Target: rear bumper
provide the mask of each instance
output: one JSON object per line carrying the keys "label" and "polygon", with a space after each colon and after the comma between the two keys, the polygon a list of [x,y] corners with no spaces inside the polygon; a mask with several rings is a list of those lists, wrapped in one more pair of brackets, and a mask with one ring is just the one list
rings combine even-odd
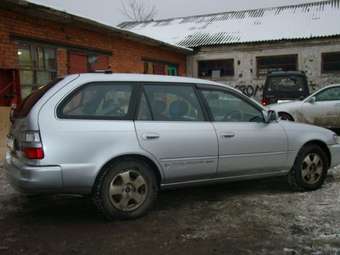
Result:
{"label": "rear bumper", "polygon": [[9,181],[14,188],[19,191],[25,193],[53,193],[58,192],[62,189],[63,185],[62,180],[62,172],[60,166],[32,166],[26,165],[22,163],[7,152],[4,165],[5,170]]}
{"label": "rear bumper", "polygon": [[335,144],[337,145],[333,145],[329,146],[329,148],[331,155],[331,168],[340,165],[340,144]]}

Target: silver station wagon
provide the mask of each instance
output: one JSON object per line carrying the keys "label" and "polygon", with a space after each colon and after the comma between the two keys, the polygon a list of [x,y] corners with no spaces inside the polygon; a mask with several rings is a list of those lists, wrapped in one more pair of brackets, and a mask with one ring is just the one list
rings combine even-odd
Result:
{"label": "silver station wagon", "polygon": [[340,164],[340,146],[338,138],[332,131],[315,126],[278,120],[274,111],[267,111],[259,104],[232,88],[214,82],[191,78],[126,74],[83,74],[68,76],[47,85],[31,94],[13,114],[12,119],[13,123],[8,138],[9,151],[6,156],[5,167],[11,184],[24,193],[63,193],[91,195],[98,208],[108,219],[121,218],[136,218],[146,213],[153,204],[160,189],[181,187],[189,185],[202,184],[277,176],[287,176],[290,184],[296,189],[305,190],[313,190],[319,188],[323,183],[329,168]]}

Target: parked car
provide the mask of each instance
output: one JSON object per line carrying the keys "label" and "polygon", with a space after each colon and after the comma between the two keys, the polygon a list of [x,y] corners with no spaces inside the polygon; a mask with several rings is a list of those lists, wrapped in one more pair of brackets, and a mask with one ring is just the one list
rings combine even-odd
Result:
{"label": "parked car", "polygon": [[302,100],[309,96],[309,90],[307,78],[304,72],[294,71],[289,71],[285,72],[281,71],[276,71],[274,72],[270,72],[267,76],[263,90],[263,97],[261,102],[264,106],[268,105],[287,101],[298,100]]}
{"label": "parked car", "polygon": [[340,145],[336,135],[332,131],[314,126],[277,120],[275,112],[266,110],[260,105],[233,88],[210,81],[180,77],[125,74],[83,74],[67,76],[34,92],[13,115],[14,121],[9,134],[8,143],[9,148],[4,165],[12,185],[23,192],[32,193],[62,193],[91,194],[98,208],[108,218],[134,218],[145,214],[151,207],[157,196],[159,189],[174,188],[185,186],[278,176],[288,176],[290,184],[299,189],[312,190],[319,188],[323,183],[328,169],[340,163]]}
{"label": "parked car", "polygon": [[281,119],[285,120],[308,123],[332,129],[340,129],[340,85],[330,85],[319,90],[314,93],[302,101],[298,101],[279,104],[269,106],[270,109],[277,111]]}

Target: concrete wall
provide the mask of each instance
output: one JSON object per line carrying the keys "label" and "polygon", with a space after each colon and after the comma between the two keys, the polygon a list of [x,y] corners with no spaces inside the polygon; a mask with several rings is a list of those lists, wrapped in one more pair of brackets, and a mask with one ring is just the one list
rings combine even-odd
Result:
{"label": "concrete wall", "polygon": [[[265,77],[257,77],[256,57],[293,54],[298,54],[298,69],[306,72],[311,90],[311,92],[326,85],[334,83],[340,83],[340,73],[324,74],[321,71],[321,53],[340,51],[340,39],[331,38],[326,40],[314,40],[278,43],[273,43],[246,45],[232,46],[208,47],[199,49],[194,56],[189,56],[187,62],[187,72],[189,76],[198,77],[198,61],[203,60],[226,59],[234,58],[235,67],[235,75],[232,77],[222,78],[217,81],[236,87],[240,89],[248,89],[248,94],[259,100],[262,95],[262,91]],[[248,86],[253,88],[248,88]]]}
{"label": "concrete wall", "polygon": [[8,133],[8,132],[10,125],[9,116],[10,108],[8,107],[0,107],[0,163],[3,159],[5,154],[6,148],[6,136]]}

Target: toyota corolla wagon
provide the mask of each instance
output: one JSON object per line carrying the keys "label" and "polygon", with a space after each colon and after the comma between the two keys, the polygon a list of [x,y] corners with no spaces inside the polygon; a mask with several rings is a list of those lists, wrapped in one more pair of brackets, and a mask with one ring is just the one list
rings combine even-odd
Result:
{"label": "toyota corolla wagon", "polygon": [[188,78],[130,74],[82,74],[68,76],[50,83],[31,94],[13,114],[12,119],[13,123],[8,138],[9,150],[6,155],[5,168],[10,181],[18,190],[28,193],[63,193],[91,195],[99,210],[109,219],[120,218],[136,218],[146,213],[152,206],[160,189],[181,187],[191,185],[260,178],[274,176],[287,176],[290,184],[295,188],[302,190],[313,190],[319,188],[324,182],[328,169],[340,163],[340,147],[339,140],[333,131],[314,126],[277,120],[275,112],[266,110],[259,104],[230,87],[209,81]]}

